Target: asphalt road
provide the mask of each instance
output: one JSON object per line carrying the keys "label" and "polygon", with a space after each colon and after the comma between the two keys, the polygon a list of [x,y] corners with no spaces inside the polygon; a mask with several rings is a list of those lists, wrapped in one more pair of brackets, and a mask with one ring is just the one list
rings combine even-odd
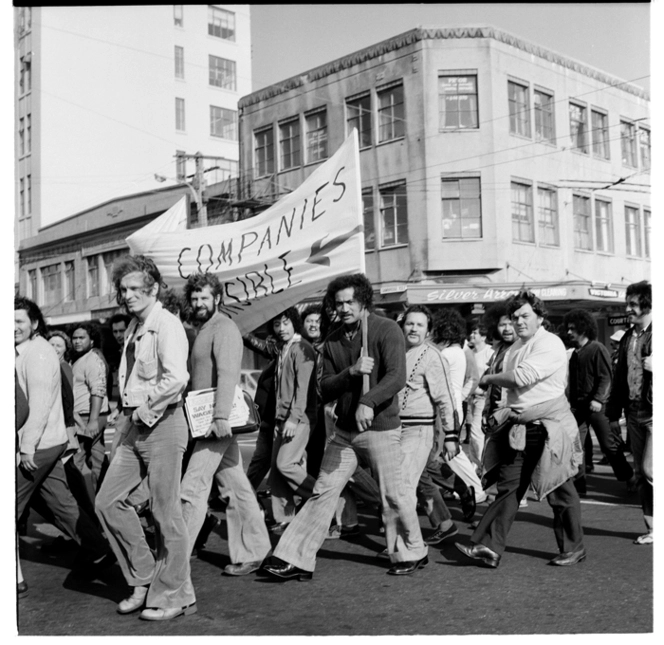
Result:
{"label": "asphalt road", "polygon": [[[653,629],[653,547],[631,544],[644,528],[636,494],[626,494],[624,485],[615,482],[607,466],[598,466],[588,480],[588,497],[581,502],[588,560],[573,567],[551,567],[546,564],[556,551],[548,503],[529,500],[529,506],[520,510],[510,536],[510,544],[497,571],[478,567],[453,548],[454,540],[467,543],[471,532],[453,501],[450,506],[460,533],[442,548],[430,548],[429,566],[408,577],[385,576],[389,563],[374,557],[384,547],[376,517],[361,510],[362,535],[357,541],[330,540],[321,548],[313,581],[280,583],[254,575],[237,579],[219,575],[229,561],[224,521],[216,529],[202,558],[192,560],[192,574],[197,596],[198,614],[162,623],[144,623],[135,615],[119,616],[114,605],[127,595],[127,588],[118,566],[111,567],[101,578],[87,582],[76,581],[69,571],[76,551],[72,548],[57,556],[49,556],[40,549],[60,533],[33,513],[28,536],[20,539],[23,570],[31,592],[18,603],[18,630],[20,635],[370,635],[579,634],[646,633]],[[252,436],[242,437],[244,456],[252,451]],[[425,536],[432,532],[425,517],[420,518]]]}

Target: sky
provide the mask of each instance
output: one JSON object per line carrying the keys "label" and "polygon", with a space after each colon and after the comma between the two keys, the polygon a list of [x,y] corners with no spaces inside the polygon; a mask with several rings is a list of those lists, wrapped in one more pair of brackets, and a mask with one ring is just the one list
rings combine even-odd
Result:
{"label": "sky", "polygon": [[493,26],[526,40],[580,61],[650,90],[650,45],[649,26],[651,5],[647,3],[587,3],[499,4],[463,3],[457,4],[255,5],[251,5],[252,62],[253,88],[257,90],[419,26]]}

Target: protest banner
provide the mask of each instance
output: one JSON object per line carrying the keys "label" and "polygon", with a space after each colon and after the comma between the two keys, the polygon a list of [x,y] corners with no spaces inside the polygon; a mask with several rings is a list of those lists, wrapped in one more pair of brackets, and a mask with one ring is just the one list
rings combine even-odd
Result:
{"label": "protest banner", "polygon": [[317,293],[322,296],[329,281],[338,276],[364,270],[364,244],[357,132],[353,130],[350,136],[331,158],[319,167],[297,188],[257,216],[232,223],[195,229],[186,229],[186,203],[184,198],[165,213],[128,237],[127,242],[133,254],[143,254],[154,260],[167,286],[181,290],[190,274],[198,272],[217,274],[222,286],[221,311],[235,321],[242,333],[250,332],[285,309]]}

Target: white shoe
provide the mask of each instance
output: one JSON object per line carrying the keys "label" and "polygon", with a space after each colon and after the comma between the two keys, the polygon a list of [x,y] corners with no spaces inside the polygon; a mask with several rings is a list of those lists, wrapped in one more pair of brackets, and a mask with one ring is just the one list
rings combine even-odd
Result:
{"label": "white shoe", "polygon": [[122,600],[117,607],[117,612],[120,614],[128,614],[140,609],[144,606],[148,590],[148,586],[135,586],[132,594],[129,598]]}
{"label": "white shoe", "polygon": [[649,533],[642,535],[635,539],[633,543],[637,545],[651,545],[654,543],[654,539],[653,532],[649,532]]}

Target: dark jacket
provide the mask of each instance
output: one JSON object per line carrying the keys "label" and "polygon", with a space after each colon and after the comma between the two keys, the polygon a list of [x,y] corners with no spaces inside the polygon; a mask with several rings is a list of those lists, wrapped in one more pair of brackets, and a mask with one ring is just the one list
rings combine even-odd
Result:
{"label": "dark jacket", "polygon": [[325,340],[323,352],[323,373],[321,381],[321,388],[324,403],[337,400],[335,411],[338,418],[337,425],[347,431],[356,431],[355,412],[360,403],[372,408],[374,412],[374,419],[370,430],[389,430],[399,428],[401,424],[399,416],[398,399],[397,394],[405,387],[407,379],[405,341],[400,327],[392,320],[380,317],[372,313],[368,317],[368,355],[375,359],[374,368],[370,376],[370,388],[368,394],[362,395],[362,378],[358,376],[354,377],[350,375],[350,367],[356,363],[361,351],[361,335],[359,331],[351,341],[345,339],[343,326],[335,330]]}
{"label": "dark jacket", "polygon": [[606,347],[595,340],[587,342],[584,346],[577,349],[572,353],[569,364],[569,398],[571,407],[576,410],[582,411],[587,409],[591,401],[596,401],[603,404],[607,402],[610,393],[612,380],[612,368],[610,355]]}
{"label": "dark jacket", "polygon": [[[630,340],[632,336],[632,330],[628,330],[621,339],[618,349],[618,358],[606,412],[610,422],[619,420],[623,412],[629,406],[629,388],[627,378],[627,353]],[[652,385],[652,372],[643,369],[643,377],[642,390],[640,400],[640,411],[647,415],[652,415],[653,402]],[[641,359],[652,354],[652,322],[645,333],[641,347]]]}

